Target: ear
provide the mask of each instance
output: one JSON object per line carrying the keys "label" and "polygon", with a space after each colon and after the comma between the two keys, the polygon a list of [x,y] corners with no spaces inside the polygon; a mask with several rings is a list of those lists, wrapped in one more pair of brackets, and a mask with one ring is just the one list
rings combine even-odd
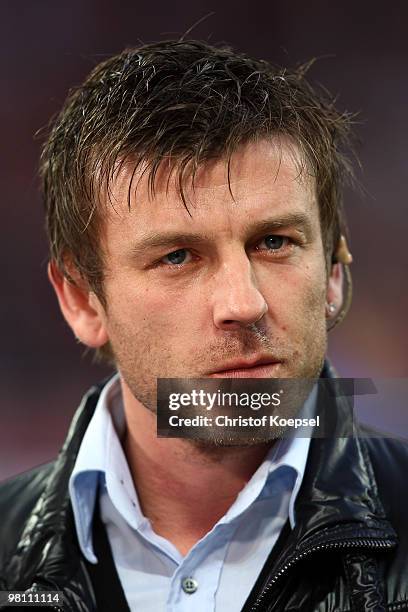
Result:
{"label": "ear", "polygon": [[341,263],[334,263],[331,267],[330,273],[327,284],[326,301],[326,317],[329,319],[335,319],[341,310],[343,303],[343,268]]}
{"label": "ear", "polygon": [[89,347],[97,348],[105,344],[108,340],[105,323],[105,313],[103,307],[95,294],[87,288],[86,283],[78,276],[75,280],[76,285],[71,282],[63,275],[54,261],[48,263],[48,277],[56,293],[62,314],[78,340]]}

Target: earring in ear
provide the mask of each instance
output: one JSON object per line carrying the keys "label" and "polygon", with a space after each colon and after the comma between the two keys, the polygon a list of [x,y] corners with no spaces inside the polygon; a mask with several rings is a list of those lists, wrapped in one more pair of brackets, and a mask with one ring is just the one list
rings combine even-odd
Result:
{"label": "earring in ear", "polygon": [[334,314],[336,310],[336,304],[332,302],[328,303],[326,303],[326,312],[328,316],[330,316]]}

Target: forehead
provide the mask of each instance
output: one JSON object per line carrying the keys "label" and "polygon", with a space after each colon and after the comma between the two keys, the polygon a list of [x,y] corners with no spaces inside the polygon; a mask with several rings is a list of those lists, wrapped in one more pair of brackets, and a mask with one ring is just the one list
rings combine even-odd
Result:
{"label": "forehead", "polygon": [[138,238],[153,231],[194,229],[212,233],[226,229],[238,231],[240,222],[252,218],[260,220],[264,217],[284,215],[293,212],[305,213],[318,219],[314,181],[296,145],[282,139],[270,141],[263,141],[246,144],[233,153],[228,164],[228,158],[223,158],[207,162],[198,168],[193,182],[188,177],[183,184],[185,205],[180,193],[177,167],[162,163],[156,176],[153,194],[149,187],[148,168],[142,168],[135,173],[132,162],[123,165],[111,184],[109,201],[105,200],[106,212],[102,225],[102,234],[107,247],[117,240],[123,242],[126,237]]}

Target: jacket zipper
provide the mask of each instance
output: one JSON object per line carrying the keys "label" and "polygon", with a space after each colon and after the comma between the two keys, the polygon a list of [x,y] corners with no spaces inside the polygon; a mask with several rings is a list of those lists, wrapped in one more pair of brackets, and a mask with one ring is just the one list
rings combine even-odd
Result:
{"label": "jacket zipper", "polygon": [[306,550],[292,558],[273,576],[256,600],[250,610],[250,612],[256,612],[272,588],[276,583],[294,564],[315,552],[324,550],[345,548],[362,547],[373,549],[376,548],[392,548],[396,543],[390,539],[383,539],[379,540],[373,539],[346,539],[324,544],[317,545]]}

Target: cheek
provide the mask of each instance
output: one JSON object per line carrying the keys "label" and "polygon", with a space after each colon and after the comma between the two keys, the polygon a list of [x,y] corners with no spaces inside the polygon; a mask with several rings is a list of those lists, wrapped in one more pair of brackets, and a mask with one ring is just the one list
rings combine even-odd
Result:
{"label": "cheek", "polygon": [[284,328],[292,321],[307,327],[309,321],[319,319],[324,315],[324,308],[326,296],[326,277],[324,268],[319,264],[314,264],[305,265],[282,267],[274,271],[274,277],[263,278],[263,294],[268,304],[270,316]]}
{"label": "cheek", "polygon": [[108,325],[111,329],[111,333],[117,332],[119,327],[126,333],[133,337],[160,337],[165,344],[169,337],[179,334],[182,327],[188,326],[188,320],[193,318],[196,306],[191,297],[182,292],[167,292],[157,283],[147,286],[142,286],[125,279],[121,282],[115,282],[106,288],[109,306],[108,317]]}

